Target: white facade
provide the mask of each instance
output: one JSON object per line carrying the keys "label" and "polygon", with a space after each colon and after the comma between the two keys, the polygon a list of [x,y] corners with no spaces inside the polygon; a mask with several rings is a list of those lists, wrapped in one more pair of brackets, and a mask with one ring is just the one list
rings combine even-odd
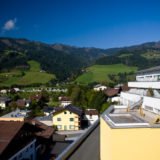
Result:
{"label": "white facade", "polygon": [[153,73],[151,74],[137,75],[136,77],[136,81],[141,82],[150,82],[148,81],[152,82],[159,81],[160,79],[160,73]]}
{"label": "white facade", "polygon": [[19,151],[8,160],[16,160],[14,159],[20,160],[25,159],[36,160],[36,143],[35,145],[36,141],[34,138],[34,140]]}
{"label": "white facade", "polygon": [[6,107],[6,102],[2,101],[0,101],[0,107],[1,109],[5,109]]}
{"label": "white facade", "polygon": [[94,90],[95,91],[102,91],[106,89],[108,88],[105,86],[98,86],[96,87],[95,85]]}
{"label": "white facade", "polygon": [[147,88],[145,89],[151,88],[156,89],[160,89],[160,82],[128,82],[128,87],[133,88]]}
{"label": "white facade", "polygon": [[95,121],[97,121],[99,117],[97,116],[99,115],[85,115],[85,119],[87,119],[90,126],[91,125],[95,123]]}
{"label": "white facade", "polygon": [[[95,123],[98,119],[99,118],[97,110],[93,109],[88,109],[85,111],[87,111],[84,116],[84,119],[87,120],[88,120],[88,124],[89,126]],[[97,114],[96,115],[96,113],[97,113]]]}
{"label": "white facade", "polygon": [[0,91],[0,93],[5,94],[8,92],[6,91],[8,90],[4,89]]}
{"label": "white facade", "polygon": [[111,102],[120,102],[120,97],[118,96],[111,98]]}
{"label": "white facade", "polygon": [[143,97],[143,102],[142,107],[147,110],[154,113],[159,114],[160,114],[160,99],[158,98],[148,97],[144,96],[146,97]]}
{"label": "white facade", "polygon": [[126,106],[130,106],[130,105],[134,104],[142,99],[142,108],[151,112],[158,114],[160,114],[160,98],[151,97],[138,95],[125,92],[121,92],[120,99],[121,97],[120,102],[120,103]]}
{"label": "white facade", "polygon": [[126,92],[121,92],[120,97],[120,103],[127,106],[131,105],[141,100],[142,96],[140,95],[138,95]]}
{"label": "white facade", "polygon": [[60,106],[64,107],[71,104],[73,102],[69,101],[61,101],[61,102]]}

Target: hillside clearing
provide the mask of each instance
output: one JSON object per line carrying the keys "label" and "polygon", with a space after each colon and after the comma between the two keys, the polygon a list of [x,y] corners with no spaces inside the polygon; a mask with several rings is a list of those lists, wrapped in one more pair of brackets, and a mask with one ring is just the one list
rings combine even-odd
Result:
{"label": "hillside clearing", "polygon": [[27,71],[12,70],[12,71],[4,73],[0,73],[0,86],[8,86],[8,87],[12,85],[23,85],[40,84],[45,84],[49,82],[50,80],[55,79],[55,76],[52,74],[51,74],[41,71],[40,64],[38,62],[34,61],[28,61],[29,66],[30,64],[30,69]]}
{"label": "hillside clearing", "polygon": [[135,72],[137,69],[137,67],[131,67],[121,64],[115,64],[113,65],[94,65],[86,69],[86,72],[79,76],[76,80],[76,82],[77,82],[81,84],[86,84],[94,82],[97,82],[110,81],[108,77],[109,74],[115,74],[122,73],[127,72],[125,73],[131,72]]}

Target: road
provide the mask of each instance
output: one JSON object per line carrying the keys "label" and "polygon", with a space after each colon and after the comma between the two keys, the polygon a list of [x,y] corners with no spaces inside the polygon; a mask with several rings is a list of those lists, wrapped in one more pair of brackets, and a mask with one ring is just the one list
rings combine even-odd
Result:
{"label": "road", "polygon": [[80,146],[70,157],[70,158],[67,159],[70,160],[100,160],[100,128],[99,124],[96,128],[87,138]]}

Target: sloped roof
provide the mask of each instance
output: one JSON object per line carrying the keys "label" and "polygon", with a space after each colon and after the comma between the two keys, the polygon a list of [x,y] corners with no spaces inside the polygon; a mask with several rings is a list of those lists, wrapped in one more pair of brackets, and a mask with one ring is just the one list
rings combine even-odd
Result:
{"label": "sloped roof", "polygon": [[40,129],[39,131],[35,132],[35,135],[43,138],[50,138],[53,134],[55,130],[53,127],[50,127],[46,125],[45,124],[38,121],[34,119],[30,119],[32,120],[26,120],[26,124],[27,123]]}
{"label": "sloped roof", "polygon": [[0,155],[3,152],[12,140],[22,127],[24,124],[24,122],[14,121],[0,121]]}
{"label": "sloped roof", "polygon": [[115,96],[119,93],[119,89],[111,88],[107,88],[104,92],[106,95],[110,97]]}
{"label": "sloped roof", "polygon": [[64,108],[74,113],[79,115],[80,116],[81,116],[83,112],[82,109],[81,109],[78,107],[71,105],[69,105]]}
{"label": "sloped roof", "polygon": [[64,107],[58,107],[56,108],[54,114],[53,112],[54,115],[58,113],[62,112],[66,110],[70,110],[69,111],[74,113],[80,116],[81,116],[83,112],[82,109],[81,109],[78,107],[72,105],[68,105]]}
{"label": "sloped roof", "polygon": [[95,109],[87,109],[86,111],[85,109],[85,114],[88,115],[98,115],[98,111]]}
{"label": "sloped roof", "polygon": [[149,73],[153,73],[160,72],[160,66],[155,66],[157,67],[153,67],[146,69],[138,71],[137,72],[138,75],[143,74]]}
{"label": "sloped roof", "polygon": [[0,102],[7,102],[11,101],[11,99],[7,97],[0,97]]}

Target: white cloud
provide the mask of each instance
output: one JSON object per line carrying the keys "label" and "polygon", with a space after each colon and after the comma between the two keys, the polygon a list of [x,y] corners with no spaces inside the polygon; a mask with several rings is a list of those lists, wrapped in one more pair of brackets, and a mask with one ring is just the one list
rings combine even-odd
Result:
{"label": "white cloud", "polygon": [[17,20],[16,18],[12,19],[11,19],[7,21],[6,21],[3,27],[3,31],[8,31],[12,30],[16,28],[16,24]]}

